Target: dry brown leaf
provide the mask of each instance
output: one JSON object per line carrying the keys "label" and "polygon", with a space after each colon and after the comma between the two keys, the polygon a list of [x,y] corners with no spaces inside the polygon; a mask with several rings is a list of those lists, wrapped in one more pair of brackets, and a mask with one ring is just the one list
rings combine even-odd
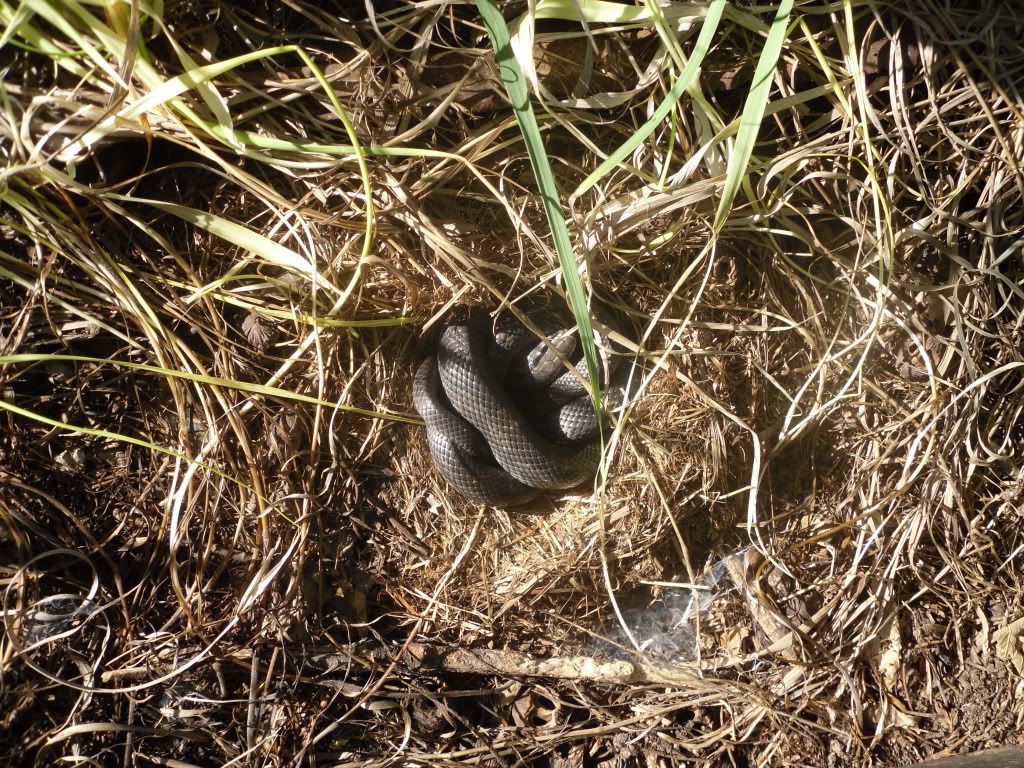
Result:
{"label": "dry brown leaf", "polygon": [[1022,636],[1024,636],[1024,618],[1020,618],[1003,628],[996,631],[993,635],[996,648],[996,657],[1010,663],[1018,674],[1024,674],[1024,644],[1022,644]]}
{"label": "dry brown leaf", "polygon": [[899,672],[902,656],[902,643],[899,630],[899,621],[895,617],[889,624],[888,637],[880,642],[876,658],[876,665],[880,676],[886,687],[890,690],[895,685]]}

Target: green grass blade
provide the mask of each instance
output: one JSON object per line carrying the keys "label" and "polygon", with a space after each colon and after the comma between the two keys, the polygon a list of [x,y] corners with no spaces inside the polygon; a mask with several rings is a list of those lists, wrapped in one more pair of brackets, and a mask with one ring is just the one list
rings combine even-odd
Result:
{"label": "green grass blade", "polygon": [[22,25],[34,16],[34,12],[27,6],[22,4],[17,7],[0,36],[0,48],[6,46],[10,41],[19,31]]}
{"label": "green grass blade", "polygon": [[[211,213],[173,203],[153,199],[135,198],[111,194],[109,198],[135,203],[143,203],[173,215],[228,241],[270,263],[308,278],[312,278],[316,270],[313,264],[295,251],[237,223]],[[319,280],[324,281],[320,275]]]}
{"label": "green grass blade", "polygon": [[492,43],[501,74],[528,152],[540,192],[543,206],[549,225],[558,256],[570,305],[577,323],[590,380],[595,383],[592,390],[595,407],[600,408],[597,358],[589,312],[566,224],[558,190],[531,102],[526,80],[513,52],[509,29],[505,20],[492,0],[475,0]]}
{"label": "green grass blade", "polygon": [[716,233],[720,232],[732,207],[733,202],[744,180],[766,107],[774,73],[786,38],[793,0],[782,0],[770,29],[756,67],[752,85],[745,102],[735,144],[727,166],[726,177],[713,227]]}
{"label": "green grass blade", "polygon": [[77,355],[32,353],[20,353],[0,356],[0,366],[34,363],[52,361],[108,365],[145,372],[206,385],[225,388],[260,396],[324,407],[371,418],[414,424],[420,424],[422,420],[395,413],[389,413],[340,404],[272,386],[249,382],[245,382],[146,364],[108,358],[99,358]]}
{"label": "green grass blade", "polygon": [[690,58],[682,72],[673,84],[669,92],[650,118],[628,139],[608,156],[577,188],[570,197],[575,198],[583,194],[614,169],[642,143],[665,119],[671,112],[682,95],[694,82],[716,31],[726,5],[726,0],[714,0],[709,9]]}
{"label": "green grass blade", "polygon": [[22,408],[0,398],[0,410],[67,432],[101,438],[115,442],[138,447],[168,456],[189,463],[194,463],[218,476],[230,481],[252,492],[256,492],[250,485],[210,464],[205,463],[159,444],[139,438],[108,430],[78,425],[74,425]]}
{"label": "green grass blade", "polygon": [[[191,90],[196,89],[216,77],[257,60],[277,55],[289,51],[292,47],[279,47],[249,53],[229,59],[195,67],[156,86],[141,98],[129,105],[119,113],[118,118],[122,120],[133,120],[143,113],[153,110],[162,105]],[[223,125],[231,126],[229,119]]]}

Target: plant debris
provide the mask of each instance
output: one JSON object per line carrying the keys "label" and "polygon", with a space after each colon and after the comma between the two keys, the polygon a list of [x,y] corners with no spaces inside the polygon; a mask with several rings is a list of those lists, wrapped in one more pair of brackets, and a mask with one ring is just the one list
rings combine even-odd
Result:
{"label": "plant debris", "polygon": [[[789,15],[777,61],[762,58],[778,8],[740,3],[641,5],[574,3],[500,4],[530,91],[596,329],[609,336],[634,376],[594,485],[510,514],[462,502],[433,471],[411,399],[413,365],[428,336],[456,306],[566,305],[565,285],[526,148],[475,3],[295,3],[3,4],[5,71],[0,97],[0,594],[0,763],[132,765],[737,765],[892,766],[1015,742],[1022,724],[1021,650],[1024,471],[1024,28],[1009,4],[796,3]],[[764,107],[749,162],[735,170],[744,117]],[[695,56],[695,80],[649,125]],[[756,104],[759,65],[770,67],[766,102]],[[737,183],[730,206],[719,206],[728,178]],[[706,51],[696,41],[716,21]]]}

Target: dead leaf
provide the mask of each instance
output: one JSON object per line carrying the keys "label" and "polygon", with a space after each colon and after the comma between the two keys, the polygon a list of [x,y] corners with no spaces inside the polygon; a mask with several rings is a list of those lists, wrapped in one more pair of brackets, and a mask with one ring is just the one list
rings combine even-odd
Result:
{"label": "dead leaf", "polygon": [[729,651],[735,656],[741,656],[746,652],[749,639],[751,635],[750,629],[745,626],[737,626],[726,631],[722,639],[722,646]]}
{"label": "dead leaf", "polygon": [[993,636],[996,648],[996,655],[999,659],[1010,662],[1018,674],[1024,674],[1024,646],[1022,646],[1022,635],[1024,635],[1024,618],[1015,621],[1003,628],[996,631]]}
{"label": "dead leaf", "polygon": [[270,331],[263,322],[260,316],[254,313],[248,313],[244,319],[242,325],[242,331],[254,349],[258,351],[265,351],[268,345],[270,335]]}
{"label": "dead leaf", "polygon": [[876,659],[879,674],[887,689],[892,689],[896,683],[900,667],[902,652],[902,643],[900,635],[898,620],[894,618],[889,624],[888,637],[880,643]]}

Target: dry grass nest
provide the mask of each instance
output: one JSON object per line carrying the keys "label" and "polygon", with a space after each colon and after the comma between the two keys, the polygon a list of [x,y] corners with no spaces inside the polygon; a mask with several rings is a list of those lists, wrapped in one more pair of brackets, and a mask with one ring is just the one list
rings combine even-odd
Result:
{"label": "dry grass nest", "polygon": [[[889,766],[1016,741],[1024,718],[1021,573],[1024,430],[1024,17],[1005,3],[782,2],[625,5],[553,1],[498,4],[522,71],[572,244],[569,262],[550,225],[508,85],[480,16],[492,2],[466,3],[1,3],[0,234],[0,762],[6,764],[203,765]],[[579,282],[595,326],[609,330],[636,383],[609,436],[596,483],[518,511],[485,509],[459,500],[434,473],[411,401],[412,364],[429,332],[463,306],[564,305]]]}

